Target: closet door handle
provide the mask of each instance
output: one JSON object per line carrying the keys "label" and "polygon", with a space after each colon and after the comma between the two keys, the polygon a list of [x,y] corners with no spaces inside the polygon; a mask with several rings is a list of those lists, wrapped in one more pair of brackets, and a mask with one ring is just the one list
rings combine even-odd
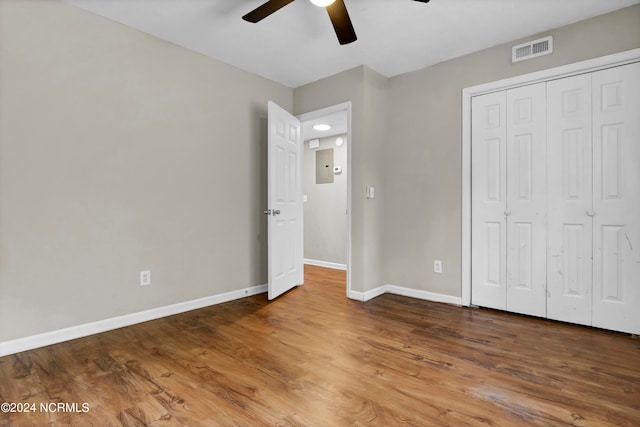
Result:
{"label": "closet door handle", "polygon": [[591,210],[587,210],[585,211],[587,215],[591,217],[595,216],[595,211]]}
{"label": "closet door handle", "polygon": [[506,215],[507,217],[512,215],[512,212],[509,210],[505,210],[504,213],[505,217]]}

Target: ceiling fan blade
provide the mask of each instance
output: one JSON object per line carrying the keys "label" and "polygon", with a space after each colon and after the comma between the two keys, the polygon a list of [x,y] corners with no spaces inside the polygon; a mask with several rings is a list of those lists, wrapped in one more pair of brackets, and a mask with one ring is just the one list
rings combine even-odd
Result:
{"label": "ceiling fan blade", "polygon": [[337,0],[326,8],[329,15],[338,39],[340,44],[343,45],[356,41],[357,38],[347,10],[343,0]]}
{"label": "ceiling fan blade", "polygon": [[244,20],[252,23],[256,23],[267,17],[280,9],[285,6],[294,1],[295,0],[270,0],[243,16]]}

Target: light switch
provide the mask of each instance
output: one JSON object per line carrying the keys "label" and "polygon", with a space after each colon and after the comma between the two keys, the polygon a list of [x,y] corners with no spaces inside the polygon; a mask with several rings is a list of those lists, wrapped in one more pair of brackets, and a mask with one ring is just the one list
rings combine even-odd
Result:
{"label": "light switch", "polygon": [[308,197],[305,193],[305,195],[303,195],[303,202],[306,203],[308,202]]}
{"label": "light switch", "polygon": [[373,199],[375,196],[375,190],[373,186],[367,186],[366,189],[366,197],[369,199]]}

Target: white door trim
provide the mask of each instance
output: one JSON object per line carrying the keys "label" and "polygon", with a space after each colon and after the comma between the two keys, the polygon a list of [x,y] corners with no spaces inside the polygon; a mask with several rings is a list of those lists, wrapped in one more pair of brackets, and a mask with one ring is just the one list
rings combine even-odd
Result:
{"label": "white door trim", "polygon": [[[352,224],[351,220],[352,204],[352,172],[352,139],[351,124],[352,104],[350,100],[346,102],[309,112],[298,115],[298,119],[302,122],[318,118],[342,111],[346,111],[347,115],[347,205],[347,252],[346,275],[346,295],[349,296],[351,289],[351,263],[352,249],[351,234]],[[303,139],[304,142],[304,134]]]}
{"label": "white door trim", "polygon": [[547,81],[579,74],[627,64],[640,61],[640,48],[575,63],[492,82],[462,89],[462,225],[462,261],[461,284],[462,305],[468,307],[471,303],[471,153],[471,98],[478,95],[535,83]]}

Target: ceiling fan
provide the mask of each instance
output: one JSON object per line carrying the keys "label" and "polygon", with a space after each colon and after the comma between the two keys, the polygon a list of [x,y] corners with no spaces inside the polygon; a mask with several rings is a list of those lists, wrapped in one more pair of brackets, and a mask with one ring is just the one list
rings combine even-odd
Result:
{"label": "ceiling fan", "polygon": [[[309,0],[316,6],[326,8],[340,44],[343,45],[351,43],[358,40],[353,27],[347,10],[343,0]],[[253,23],[257,23],[295,0],[268,0],[267,2],[243,16],[243,20]],[[413,0],[427,4],[430,0]]]}

